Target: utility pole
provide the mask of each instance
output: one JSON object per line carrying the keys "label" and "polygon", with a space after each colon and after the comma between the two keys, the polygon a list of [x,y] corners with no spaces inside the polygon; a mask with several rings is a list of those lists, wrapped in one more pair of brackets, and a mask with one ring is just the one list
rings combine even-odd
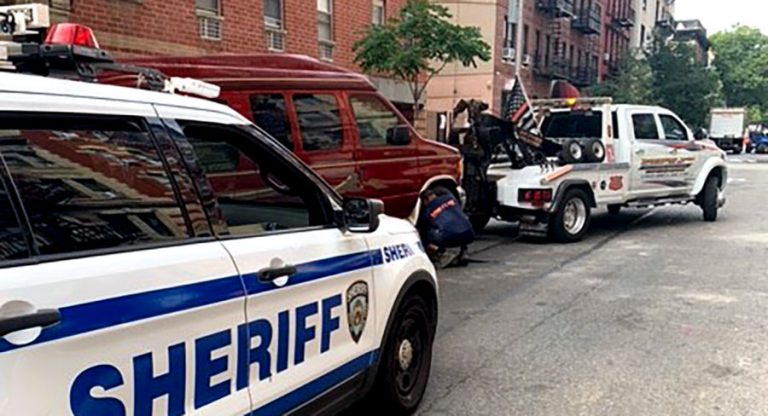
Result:
{"label": "utility pole", "polygon": [[524,8],[525,0],[517,0],[518,7],[517,12],[517,24],[516,43],[515,70],[515,74],[519,77],[522,68],[523,50],[524,41],[523,37],[524,31],[524,21],[523,23],[524,15]]}

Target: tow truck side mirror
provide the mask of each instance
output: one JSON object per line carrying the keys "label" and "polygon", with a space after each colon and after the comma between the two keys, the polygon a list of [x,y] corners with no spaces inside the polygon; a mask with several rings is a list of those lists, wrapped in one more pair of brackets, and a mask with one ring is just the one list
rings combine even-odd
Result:
{"label": "tow truck side mirror", "polygon": [[694,139],[697,140],[704,140],[708,138],[708,134],[706,130],[702,128],[698,128],[695,132],[694,135]]}
{"label": "tow truck side mirror", "polygon": [[376,199],[354,198],[347,198],[343,204],[343,212],[344,224],[347,231],[354,233],[370,233],[376,231],[379,226],[379,217],[384,211],[384,203],[380,200]]}

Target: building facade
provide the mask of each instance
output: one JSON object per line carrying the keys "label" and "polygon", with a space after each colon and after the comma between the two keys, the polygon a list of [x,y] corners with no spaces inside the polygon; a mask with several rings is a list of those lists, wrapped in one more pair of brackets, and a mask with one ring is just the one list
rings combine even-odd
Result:
{"label": "building facade", "polygon": [[657,27],[670,27],[673,25],[674,7],[674,0],[635,0],[635,5],[637,12],[637,21],[632,31],[631,47],[634,49],[640,49],[648,47],[654,38]]}
{"label": "building facade", "polygon": [[[68,21],[84,24],[93,29],[101,47],[109,51],[118,58],[145,55],[194,55],[224,53],[287,53],[307,55],[330,62],[354,71],[360,70],[354,61],[353,45],[370,25],[383,23],[387,18],[396,16],[408,0],[12,0],[5,3],[44,3],[49,4],[54,22]],[[413,100],[406,84],[386,78],[371,77],[372,82],[392,101],[406,112],[413,108]]]}

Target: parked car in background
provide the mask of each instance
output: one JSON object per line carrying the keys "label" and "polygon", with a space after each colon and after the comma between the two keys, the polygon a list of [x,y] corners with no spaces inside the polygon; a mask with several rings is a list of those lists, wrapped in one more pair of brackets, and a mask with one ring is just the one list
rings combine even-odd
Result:
{"label": "parked car in background", "polygon": [[761,124],[749,125],[747,135],[746,153],[750,153],[754,150],[758,153],[768,153],[768,126]]}
{"label": "parked car in background", "polygon": [[728,151],[732,151],[737,154],[742,152],[744,145],[744,134],[746,115],[746,110],[743,108],[716,108],[711,110],[709,138],[713,141],[722,149]]}
{"label": "parked car in background", "polygon": [[151,57],[131,60],[127,62],[156,69],[169,76],[200,79],[221,86],[220,102],[227,104],[255,123],[314,169],[342,195],[383,199],[388,214],[402,218],[416,219],[420,191],[430,188],[443,187],[460,197],[461,156],[454,148],[422,138],[393,105],[378,93],[373,85],[364,76],[306,56],[280,54],[256,54],[189,57]]}

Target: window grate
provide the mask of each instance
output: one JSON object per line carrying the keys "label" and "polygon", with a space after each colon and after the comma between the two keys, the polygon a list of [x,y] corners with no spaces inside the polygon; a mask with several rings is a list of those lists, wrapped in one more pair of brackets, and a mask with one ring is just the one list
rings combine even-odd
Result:
{"label": "window grate", "polygon": [[280,30],[271,28],[267,28],[266,31],[267,48],[272,51],[276,51],[280,52],[284,51],[285,33]]}
{"label": "window grate", "polygon": [[221,40],[222,36],[221,18],[217,16],[198,16],[199,31],[201,38],[211,40]]}
{"label": "window grate", "polygon": [[321,41],[319,45],[319,50],[320,58],[326,60],[332,60],[333,58],[333,54],[334,46],[332,43],[328,42],[323,42]]}

